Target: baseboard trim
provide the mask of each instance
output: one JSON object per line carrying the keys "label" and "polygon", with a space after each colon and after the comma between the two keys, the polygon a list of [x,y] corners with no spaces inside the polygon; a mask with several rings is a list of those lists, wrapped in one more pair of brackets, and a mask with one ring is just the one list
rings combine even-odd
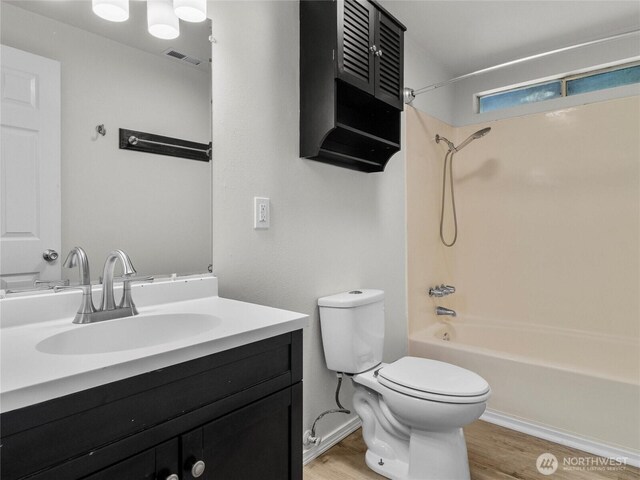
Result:
{"label": "baseboard trim", "polygon": [[356,416],[330,433],[322,437],[322,440],[319,446],[308,449],[303,452],[303,465],[305,465],[313,460],[356,430],[361,426],[361,422],[360,418]]}
{"label": "baseboard trim", "polygon": [[484,414],[480,417],[481,420],[536,437],[603,457],[626,458],[626,463],[636,467],[640,467],[640,454],[631,450],[596,442],[596,441],[530,422],[499,412],[490,410],[486,410]]}

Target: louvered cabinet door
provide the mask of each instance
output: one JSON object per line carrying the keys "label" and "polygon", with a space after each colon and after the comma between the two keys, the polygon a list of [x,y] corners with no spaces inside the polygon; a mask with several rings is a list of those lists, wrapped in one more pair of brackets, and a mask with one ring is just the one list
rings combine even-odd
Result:
{"label": "louvered cabinet door", "polygon": [[386,15],[381,12],[376,12],[379,16],[375,38],[375,45],[377,46],[375,66],[375,96],[381,100],[401,110],[403,107],[403,32],[401,28]]}
{"label": "louvered cabinet door", "polygon": [[375,42],[375,31],[374,24],[377,12],[373,5],[365,0],[338,0],[338,78],[364,91],[373,95],[375,90],[375,84],[374,80],[375,70],[374,61],[375,57],[371,49]]}

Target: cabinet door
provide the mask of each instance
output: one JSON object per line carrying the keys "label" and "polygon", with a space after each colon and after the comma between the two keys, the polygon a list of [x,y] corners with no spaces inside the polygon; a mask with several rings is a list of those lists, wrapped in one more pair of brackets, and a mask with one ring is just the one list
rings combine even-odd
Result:
{"label": "cabinet door", "polygon": [[[182,436],[182,450],[183,472],[180,478],[186,480],[197,478],[201,480],[212,480],[216,479],[233,480],[301,480],[301,469],[292,473],[291,450],[291,442],[300,441],[293,437],[291,426],[291,389],[287,388],[214,421],[197,430]],[[204,472],[199,476],[194,476],[191,471],[195,462],[199,460],[203,461]]]}
{"label": "cabinet door", "polygon": [[373,5],[366,0],[338,0],[338,78],[359,88],[367,93],[374,94],[374,77],[375,73],[374,62],[375,57],[371,49],[375,42],[375,30],[374,26],[376,11]]}
{"label": "cabinet door", "polygon": [[175,438],[160,445],[155,448],[155,468],[156,476],[153,480],[172,480],[180,476],[180,468],[179,453],[180,443],[178,438]]}
{"label": "cabinet door", "polygon": [[375,96],[381,100],[401,110],[403,106],[403,30],[383,12],[377,12],[379,19],[376,23],[375,43],[377,47],[375,67]]}

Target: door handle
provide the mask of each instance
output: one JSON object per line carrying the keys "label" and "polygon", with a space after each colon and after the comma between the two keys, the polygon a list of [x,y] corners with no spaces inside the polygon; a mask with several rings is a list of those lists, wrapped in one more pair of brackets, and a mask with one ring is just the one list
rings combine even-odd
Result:
{"label": "door handle", "polygon": [[54,262],[58,259],[59,255],[55,250],[51,249],[48,249],[44,251],[42,255],[44,260],[50,263]]}

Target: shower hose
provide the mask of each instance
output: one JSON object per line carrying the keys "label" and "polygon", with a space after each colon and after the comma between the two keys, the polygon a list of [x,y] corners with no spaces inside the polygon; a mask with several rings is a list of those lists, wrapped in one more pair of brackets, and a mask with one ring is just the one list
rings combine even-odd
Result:
{"label": "shower hose", "polygon": [[[448,247],[453,246],[456,242],[458,234],[458,229],[453,180],[453,163],[454,151],[450,148],[445,157],[444,164],[442,188],[441,210],[440,221],[440,237],[443,244]],[[449,166],[449,174],[451,198],[452,209],[454,225],[454,235],[453,240],[449,243],[445,240],[443,231],[446,187],[447,167],[447,163]]]}

